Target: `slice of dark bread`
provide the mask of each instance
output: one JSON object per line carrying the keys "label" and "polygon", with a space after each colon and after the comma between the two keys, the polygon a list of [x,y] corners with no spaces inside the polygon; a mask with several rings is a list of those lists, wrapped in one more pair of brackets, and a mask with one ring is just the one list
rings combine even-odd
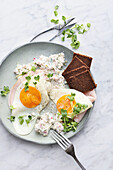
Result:
{"label": "slice of dark bread", "polygon": [[67,75],[67,72],[71,71],[82,66],[85,66],[87,68],[89,67],[77,57],[75,56],[72,60],[70,64],[68,66],[64,71],[62,74],[64,76],[66,73]]}
{"label": "slice of dark bread", "polygon": [[68,80],[67,78],[67,82],[70,88],[75,89],[84,93],[91,90],[95,89],[97,86],[94,81],[89,71],[90,70],[87,70],[83,72],[76,75],[77,76],[71,76]]}
{"label": "slice of dark bread", "polygon": [[67,72],[65,72],[67,73],[63,75],[66,80],[70,78],[71,76],[75,76],[80,73],[86,71],[88,69],[84,66],[80,66],[82,67],[79,67],[71,71]]}
{"label": "slice of dark bread", "polygon": [[82,54],[76,53],[73,54],[73,60],[75,56],[79,58],[81,60],[90,68],[92,60],[92,57],[87,56]]}

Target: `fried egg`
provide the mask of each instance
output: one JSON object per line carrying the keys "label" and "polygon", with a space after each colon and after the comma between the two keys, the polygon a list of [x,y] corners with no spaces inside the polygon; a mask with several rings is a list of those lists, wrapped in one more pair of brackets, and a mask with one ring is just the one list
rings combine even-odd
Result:
{"label": "fried egg", "polygon": [[[64,89],[52,89],[50,93],[50,97],[56,105],[58,112],[61,112],[61,109],[67,110],[67,115],[70,117],[72,117],[73,109],[75,107],[76,103],[79,103],[83,105],[87,105],[87,109],[86,107],[83,111],[82,109],[79,114],[88,109],[92,107],[93,106],[91,102],[88,97],[81,92],[78,91],[74,89],[68,89],[62,88]],[[73,94],[75,95],[72,102],[71,100],[70,102],[69,96],[70,98],[72,93]]]}
{"label": "fried egg", "polygon": [[[23,82],[19,83],[18,87],[15,89],[15,85],[12,91],[11,89],[12,94],[15,90],[15,92],[13,102],[10,104],[13,106],[12,115],[15,116],[15,120],[16,121],[12,122],[15,129],[18,134],[22,135],[26,135],[30,133],[34,127],[37,116],[39,116],[39,114],[45,107],[48,104],[49,100],[48,94],[46,86],[46,83],[42,75],[40,74],[36,74],[30,77],[32,78],[28,81],[25,78]],[[25,91],[25,83],[28,82],[28,87],[29,87],[27,91]],[[35,78],[35,77],[39,76],[40,78],[40,79],[36,81]],[[37,83],[34,83],[35,82]],[[10,95],[11,97],[11,94]]]}

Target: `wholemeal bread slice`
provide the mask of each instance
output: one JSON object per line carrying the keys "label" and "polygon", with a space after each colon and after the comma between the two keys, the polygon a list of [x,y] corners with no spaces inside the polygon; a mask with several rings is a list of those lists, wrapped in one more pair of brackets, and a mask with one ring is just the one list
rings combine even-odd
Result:
{"label": "wholemeal bread slice", "polygon": [[92,57],[87,56],[82,54],[76,53],[73,54],[73,60],[75,56],[77,57],[83,62],[90,68],[92,60]]}
{"label": "wholemeal bread slice", "polygon": [[80,73],[75,76],[71,76],[68,80],[67,78],[67,82],[70,88],[75,89],[84,93],[91,90],[95,89],[97,86],[94,81],[89,71],[90,70],[86,70],[86,71]]}
{"label": "wholemeal bread slice", "polygon": [[72,60],[70,64],[68,66],[64,71],[62,74],[63,76],[69,71],[71,71],[82,66],[86,66],[84,67],[88,68],[88,66],[78,58],[75,56]]}
{"label": "wholemeal bread slice", "polygon": [[63,75],[66,80],[70,78],[71,76],[75,76],[80,73],[86,71],[88,69],[84,66],[80,66],[82,67],[79,67],[71,71],[67,72],[65,72],[67,73]]}

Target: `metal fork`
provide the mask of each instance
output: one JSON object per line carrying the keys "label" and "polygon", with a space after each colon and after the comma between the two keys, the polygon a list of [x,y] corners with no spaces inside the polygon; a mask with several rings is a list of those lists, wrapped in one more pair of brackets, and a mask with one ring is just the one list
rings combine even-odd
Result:
{"label": "metal fork", "polygon": [[77,163],[81,168],[82,170],[86,170],[83,166],[78,159],[75,154],[74,147],[70,140],[66,138],[63,134],[59,133],[56,131],[52,130],[51,133],[52,138],[57,142],[66,153],[72,156]]}
{"label": "metal fork", "polygon": [[[67,26],[67,25],[69,26],[73,25],[71,24],[72,25],[68,25],[68,24],[76,18],[74,17],[72,18],[67,20],[67,22],[61,25],[62,24],[59,24],[55,26],[44,31],[40,33],[30,40],[30,42],[31,42],[38,37],[43,34],[48,32],[52,30],[56,30],[60,31],[64,29],[63,28]],[[74,23],[72,24],[74,25],[76,24]],[[56,37],[55,36],[55,38],[56,38]],[[53,39],[54,39],[54,38],[53,37]],[[52,41],[52,40],[51,39],[51,41]]]}

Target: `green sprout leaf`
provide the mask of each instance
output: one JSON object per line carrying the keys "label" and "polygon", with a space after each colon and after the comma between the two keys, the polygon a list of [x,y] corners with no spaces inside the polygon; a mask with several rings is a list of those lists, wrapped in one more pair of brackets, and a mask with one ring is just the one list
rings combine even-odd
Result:
{"label": "green sprout leaf", "polygon": [[67,115],[67,110],[61,109],[61,111],[62,117],[66,117]]}
{"label": "green sprout leaf", "polygon": [[25,120],[27,124],[27,126],[30,122],[30,120],[28,119],[26,120]]}
{"label": "green sprout leaf", "polygon": [[33,82],[33,83],[36,87],[37,82]]}
{"label": "green sprout leaf", "polygon": [[83,107],[83,109],[85,109],[89,106],[85,104],[84,104]]}
{"label": "green sprout leaf", "polygon": [[19,123],[22,125],[24,122],[24,121],[23,117],[25,116],[19,116],[18,119],[19,119]]}
{"label": "green sprout leaf", "polygon": [[10,91],[8,86],[4,86],[4,91],[1,91],[1,96],[7,96],[7,95]]}
{"label": "green sprout leaf", "polygon": [[71,34],[67,34],[67,38],[70,38],[74,35]]}
{"label": "green sprout leaf", "polygon": [[7,92],[5,91],[1,91],[1,96],[7,96]]}
{"label": "green sprout leaf", "polygon": [[74,42],[75,46],[74,48],[77,49],[79,48],[80,44],[79,40],[78,42],[77,40],[75,44]]}
{"label": "green sprout leaf", "polygon": [[80,42],[78,41],[74,41],[76,42],[72,42],[70,45],[72,46],[72,48],[78,49],[80,45]]}
{"label": "green sprout leaf", "polygon": [[72,35],[72,41],[73,43],[77,41],[77,35]]}
{"label": "green sprout leaf", "polygon": [[15,116],[10,116],[8,119],[12,122],[16,121],[15,120]]}
{"label": "green sprout leaf", "polygon": [[74,99],[74,96],[67,96],[67,98],[71,101],[75,100]]}
{"label": "green sprout leaf", "polygon": [[30,115],[28,116],[29,120],[32,120],[32,116]]}
{"label": "green sprout leaf", "polygon": [[31,80],[31,76],[26,76],[28,77],[25,77],[28,82]]}
{"label": "green sprout leaf", "polygon": [[26,91],[24,92],[29,91],[29,86],[27,81],[25,84],[25,88],[24,86],[25,90]]}
{"label": "green sprout leaf", "polygon": [[73,36],[75,32],[73,29],[70,29],[69,31]]}
{"label": "green sprout leaf", "polygon": [[40,79],[40,76],[38,75],[33,78],[37,81],[41,80]]}
{"label": "green sprout leaf", "polygon": [[66,25],[66,17],[64,16],[62,16],[62,19]]}
{"label": "green sprout leaf", "polygon": [[51,19],[51,22],[55,24],[58,24],[59,23],[59,19],[55,20],[56,19]]}
{"label": "green sprout leaf", "polygon": [[75,93],[71,93],[71,96],[76,96],[76,94]]}
{"label": "green sprout leaf", "polygon": [[75,27],[79,32],[81,28],[81,26],[77,24],[76,24],[75,23]]}
{"label": "green sprout leaf", "polygon": [[62,37],[61,40],[64,41],[65,41],[65,37]]}
{"label": "green sprout leaf", "polygon": [[75,114],[79,114],[81,110],[81,108],[75,107],[74,107],[73,111]]}
{"label": "green sprout leaf", "polygon": [[10,108],[11,110],[15,109],[12,104],[11,106],[10,104]]}
{"label": "green sprout leaf", "polygon": [[82,30],[84,31],[79,31],[78,34],[83,34],[88,31],[85,29]]}
{"label": "green sprout leaf", "polygon": [[87,23],[87,27],[90,28],[91,26],[91,24],[89,23]]}
{"label": "green sprout leaf", "polygon": [[55,10],[58,10],[59,6],[57,4],[55,7]]}
{"label": "green sprout leaf", "polygon": [[27,72],[22,72],[22,76],[23,75],[27,74]]}
{"label": "green sprout leaf", "polygon": [[75,93],[71,93],[71,96],[67,96],[67,98],[71,101],[73,101],[75,96]]}
{"label": "green sprout leaf", "polygon": [[35,72],[36,71],[36,67],[34,66],[32,66],[31,71]]}
{"label": "green sprout leaf", "polygon": [[58,13],[55,9],[54,14],[56,17],[58,14]]}
{"label": "green sprout leaf", "polygon": [[53,73],[48,73],[50,74],[47,74],[48,79],[49,78],[53,77]]}
{"label": "green sprout leaf", "polygon": [[62,32],[62,35],[65,35],[66,33],[66,31],[64,29]]}
{"label": "green sprout leaf", "polygon": [[8,86],[4,86],[4,90],[7,92],[9,92],[10,91]]}
{"label": "green sprout leaf", "polygon": [[27,125],[29,125],[30,121],[32,120],[32,116],[30,115],[28,115],[28,119],[25,120]]}
{"label": "green sprout leaf", "polygon": [[58,116],[62,115],[60,113],[60,112],[57,112]]}

